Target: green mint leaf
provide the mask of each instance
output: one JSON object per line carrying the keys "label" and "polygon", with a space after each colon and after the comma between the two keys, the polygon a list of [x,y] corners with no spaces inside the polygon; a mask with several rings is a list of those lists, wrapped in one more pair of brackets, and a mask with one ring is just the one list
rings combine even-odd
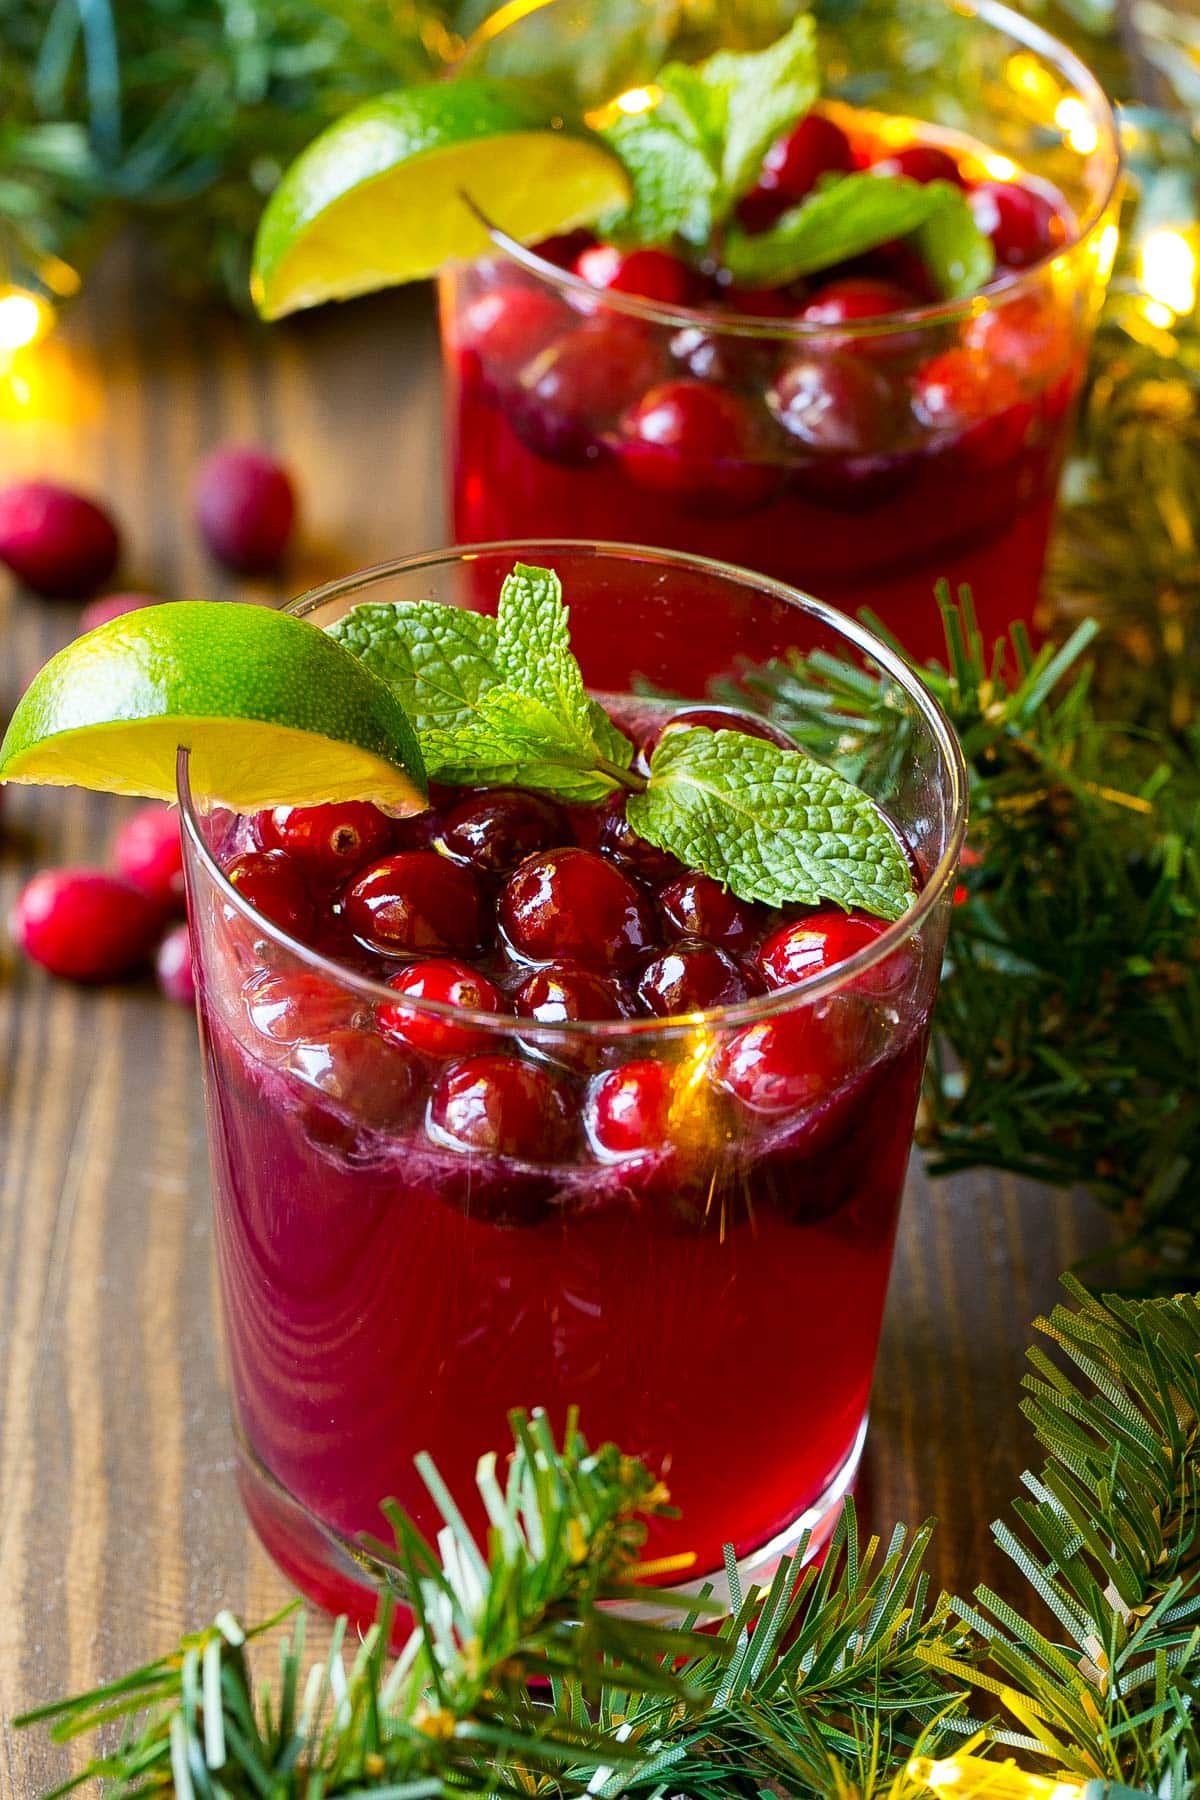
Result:
{"label": "green mint leaf", "polygon": [[684,130],[659,107],[645,113],[621,118],[601,134],[623,163],[633,195],[627,208],[599,219],[597,229],[603,237],[626,246],[663,246],[678,238],[700,247],[707,243],[716,223],[719,179],[705,148],[690,129]]}
{"label": "green mint leaf", "polygon": [[991,240],[980,231],[965,194],[951,182],[930,184],[943,191],[941,204],[914,233],[914,244],[940,297],[950,299],[965,298],[981,289],[993,274],[996,261]]}
{"label": "green mint leaf", "polygon": [[560,580],[554,571],[517,563],[502,585],[497,613],[496,654],[502,680],[515,692],[542,703],[546,730],[553,726],[561,740],[570,739],[586,749],[593,744],[591,705],[570,641],[569,608],[564,604]]}
{"label": "green mint leaf", "polygon": [[765,154],[777,137],[810,109],[820,92],[815,27],[811,15],[800,16],[787,33],[760,52],[718,52],[701,65],[699,72],[704,85],[719,99],[723,125],[719,167],[726,200],[736,199],[755,184]]}
{"label": "green mint leaf", "polygon": [[426,737],[452,736],[467,729],[478,717],[481,694],[503,681],[497,658],[497,624],[493,618],[430,601],[411,603],[367,603],[356,606],[329,627],[330,633],[395,691],[424,745]]}
{"label": "green mint leaf", "polygon": [[863,909],[890,921],[901,917],[913,902],[911,873],[899,843],[870,798],[842,776],[798,751],[786,750],[740,733],[694,727],[665,733],[653,754],[648,789],[627,799],[627,818],[645,840],[725,883],[739,897],[775,906],[827,902]]}
{"label": "green mint leaf", "polygon": [[942,244],[941,254],[948,265],[951,258],[946,247],[952,237],[958,245],[952,258],[965,266],[975,258],[964,249],[968,231],[961,214],[966,212],[970,230],[977,230],[962,193],[952,183],[936,181],[924,185],[900,176],[885,177],[863,172],[828,178],[798,206],[787,211],[771,230],[754,235],[732,227],[725,242],[724,261],[735,281],[748,284],[777,285],[863,254],[883,243],[921,231],[942,211],[953,216],[954,226]]}

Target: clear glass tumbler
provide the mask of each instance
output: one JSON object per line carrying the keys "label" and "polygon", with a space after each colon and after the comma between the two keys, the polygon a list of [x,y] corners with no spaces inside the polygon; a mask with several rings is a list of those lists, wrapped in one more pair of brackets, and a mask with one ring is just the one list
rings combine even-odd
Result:
{"label": "clear glass tumbler", "polygon": [[[412,1458],[427,1449],[481,1531],[473,1480],[478,1455],[505,1446],[508,1409],[543,1405],[557,1425],[575,1402],[592,1441],[611,1438],[661,1469],[683,1519],[656,1527],[652,1554],[694,1551],[696,1577],[719,1574],[725,1541],[757,1573],[808,1528],[818,1542],[857,1463],[966,806],[962,757],[945,717],[917,679],[858,623],[764,576],[667,552],[554,541],[443,552],[372,570],[302,598],[295,610],[325,625],[359,602],[431,600],[490,612],[515,559],[556,567],[571,607],[573,638],[590,689],[619,712],[715,700],[761,713],[755,671],[820,651],[878,673],[889,703],[868,728],[847,716],[828,737],[904,838],[921,888],[913,911],[866,948],[810,982],[709,1013],[554,1025],[410,1002],[469,1035],[475,1052],[551,1072],[568,1103],[550,1151],[529,1159],[462,1153],[430,1127],[429,1096],[445,1058],[400,1070],[374,1021],[394,990],[295,939],[253,911],[221,870],[245,822],[195,806],[181,754],[180,794],[204,1051],[218,1259],[242,1486],[249,1513],[269,1551],[303,1590],[331,1608],[370,1614],[372,1562],[359,1537],[380,1530],[379,1502],[394,1495],[428,1527],[434,1520]],[[669,1130],[659,1152],[628,1158],[598,1154],[581,1125],[598,1076],[634,1064],[669,1082]],[[828,729],[793,703],[785,681],[773,717],[786,729]],[[749,1089],[725,1079],[735,1063],[752,1076]]]}
{"label": "clear glass tumbler", "polygon": [[[446,436],[455,536],[462,542],[558,532],[661,544],[746,565],[829,598],[848,612],[869,606],[917,658],[945,654],[933,589],[938,578],[971,585],[985,634],[999,634],[1016,617],[1033,625],[1056,492],[1092,333],[1115,251],[1119,152],[1113,112],[1096,80],[1065,46],[993,0],[872,0],[871,4],[817,7],[827,113],[858,143],[898,149],[917,141],[951,149],[966,181],[991,185],[1019,179],[1052,198],[1071,228],[1063,248],[996,277],[983,294],[839,323],[800,317],[804,296],[740,290],[703,307],[670,306],[587,284],[571,271],[572,242],[526,250],[495,229],[491,255],[448,269],[441,281]],[[589,43],[588,6],[560,0],[481,40],[471,68],[528,74],[561,10],[567,42]],[[698,382],[721,390],[721,404],[661,404],[663,385]],[[900,279],[902,245],[859,261],[852,274]],[[722,29],[739,13],[731,7],[716,15]],[[623,81],[646,72],[620,63]]]}

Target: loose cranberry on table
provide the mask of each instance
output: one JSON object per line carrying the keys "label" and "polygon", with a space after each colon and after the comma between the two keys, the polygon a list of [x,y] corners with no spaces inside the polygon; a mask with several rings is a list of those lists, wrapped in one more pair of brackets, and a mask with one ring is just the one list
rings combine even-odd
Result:
{"label": "loose cranberry on table", "polygon": [[763,502],[777,486],[781,472],[767,460],[767,448],[758,415],[749,400],[718,384],[693,380],[673,380],[653,386],[622,418],[620,454],[623,469],[639,485],[684,504],[736,511]]}
{"label": "loose cranberry on table", "polygon": [[304,878],[293,860],[279,852],[247,851],[235,857],[224,869],[225,876],[251,908],[291,935],[305,938],[315,930],[316,919],[314,903]]}
{"label": "loose cranberry on table", "polygon": [[157,983],[164,996],[180,1004],[194,1005],[196,990],[189,928],[185,922],[173,928],[163,939],[156,952],[155,965]]}
{"label": "loose cranberry on table", "polygon": [[602,439],[624,409],[661,374],[661,350],[653,332],[632,318],[593,319],[561,337],[522,370],[519,384],[507,400],[511,425],[526,447],[545,459],[570,466],[590,461],[601,453]]}
{"label": "loose cranberry on table", "polygon": [[837,1089],[856,1069],[865,1043],[865,1024],[861,1010],[843,996],[836,996],[820,1005],[795,1009],[754,1023],[723,1039],[713,1060],[713,1079],[751,1112],[768,1117],[778,1117],[814,1106]]}
{"label": "loose cranberry on table", "polygon": [[499,919],[508,943],[518,956],[539,963],[569,959],[591,968],[629,968],[656,942],[656,923],[649,897],[629,876],[607,859],[586,849],[566,848],[528,858],[510,877],[499,899]]}
{"label": "loose cranberry on table", "polygon": [[1008,268],[1026,268],[1062,246],[1067,236],[1066,222],[1048,197],[1018,182],[984,182],[974,187],[967,198],[978,229],[991,240],[998,263]]}
{"label": "loose cranberry on table", "polygon": [[149,961],[162,928],[162,913],[158,904],[139,888],[117,877],[92,869],[69,868],[40,872],[21,890],[10,917],[13,939],[27,957],[53,974],[83,982],[105,982],[128,974]]}
{"label": "loose cranberry on table", "polygon": [[876,368],[857,356],[826,355],[792,361],[778,376],[768,392],[768,406],[789,436],[810,448],[834,455],[852,456],[866,454],[889,440],[898,412],[897,396],[891,384]]}
{"label": "loose cranberry on table", "polygon": [[768,149],[756,186],[740,200],[737,210],[740,222],[749,231],[761,231],[774,224],[784,211],[806,197],[824,174],[850,172],[854,166],[852,147],[845,133],[830,119],[811,111]]}
{"label": "loose cranberry on table", "polygon": [[81,598],[93,592],[111,576],[120,556],[120,537],[110,517],[95,502],[68,488],[49,481],[35,480],[16,483],[0,491],[0,559],[27,588],[44,597]]}
{"label": "loose cranberry on table", "polygon": [[643,968],[637,982],[637,997],[648,1010],[661,1018],[739,1004],[749,997],[751,990],[745,975],[729,954],[713,944],[683,940],[668,947],[650,959]]}
{"label": "loose cranberry on table", "polygon": [[350,1025],[360,1007],[355,998],[342,987],[313,970],[296,969],[260,973],[243,989],[243,1000],[250,1022],[259,1034],[277,1043],[291,1043],[305,1037],[318,1038]]}
{"label": "loose cranberry on table", "polygon": [[270,573],[280,565],[290,539],[296,516],[296,498],[292,481],[283,466],[266,452],[250,447],[225,447],[214,452],[202,465],[196,482],[194,500],[196,524],[208,549],[217,560],[235,572],[249,575]]}
{"label": "loose cranberry on table", "polygon": [[661,249],[643,249],[623,251],[612,245],[598,244],[583,250],[574,264],[574,272],[591,286],[643,298],[666,305],[687,306],[697,304],[703,295],[704,281],[678,258]]}
{"label": "loose cranberry on table", "polygon": [[81,611],[76,635],[83,635],[117,618],[160,603],[158,596],[137,592],[124,592],[102,596],[89,602]]}
{"label": "loose cranberry on table", "polygon": [[254,833],[263,850],[285,852],[310,876],[333,882],[347,876],[386,851],[394,837],[392,821],[369,802],[351,801],[304,807],[279,807],[255,815]]}
{"label": "loose cranberry on table", "polygon": [[180,820],[177,810],[161,802],[150,802],[136,811],[120,828],[114,841],[113,858],[118,873],[156,901],[165,915],[183,908],[185,896]]}
{"label": "loose cranberry on table", "polygon": [[540,795],[518,790],[496,789],[468,796],[441,816],[432,841],[443,854],[492,876],[506,874],[528,855],[569,841],[570,831],[563,809]]}
{"label": "loose cranberry on table", "polygon": [[532,1162],[553,1162],[568,1155],[574,1138],[573,1109],[568,1087],[550,1071],[510,1055],[492,1054],[471,1057],[450,1065],[441,1075],[429,1102],[429,1129],[435,1140],[450,1148]]}
{"label": "loose cranberry on table", "polygon": [[671,1067],[658,1059],[638,1059],[599,1075],[591,1084],[585,1100],[583,1116],[586,1133],[595,1153],[603,1159],[618,1159],[663,1149],[670,1143],[670,1118],[675,1076]]}
{"label": "loose cranberry on table", "polygon": [[359,874],[344,895],[344,914],[351,931],[367,945],[386,954],[419,951],[471,952],[479,949],[490,932],[489,906],[474,872],[432,851],[417,850],[386,857]]}
{"label": "loose cranberry on table", "polygon": [[487,1032],[466,1022],[459,1024],[404,1001],[423,1001],[498,1016],[511,1011],[507,997],[485,974],[464,962],[448,957],[414,961],[389,979],[388,984],[402,998],[376,1006],[377,1025],[385,1037],[431,1057],[456,1057],[487,1049],[491,1039]]}
{"label": "loose cranberry on table", "polygon": [[489,373],[505,376],[515,374],[568,325],[571,316],[558,298],[532,286],[514,285],[481,294],[465,311],[460,330],[462,346],[474,350]]}
{"label": "loose cranberry on table", "polygon": [[712,877],[691,870],[668,883],[658,894],[658,904],[665,920],[681,936],[707,941],[724,949],[736,951],[746,948],[759,932],[766,917],[765,910],[739,898]]}
{"label": "loose cranberry on table", "polygon": [[872,162],[869,169],[872,174],[888,177],[903,177],[925,185],[936,180],[946,181],[962,188],[967,185],[958,162],[945,150],[935,145],[916,143],[894,150]]}
{"label": "loose cranberry on table", "polygon": [[[410,1054],[366,1028],[341,1028],[315,1039],[298,1041],[289,1052],[286,1066],[292,1074],[322,1094],[351,1117],[353,1124],[377,1130],[395,1128],[413,1119],[422,1082],[418,1066]],[[352,1149],[355,1136],[352,1126],[331,1109],[310,1102],[303,1117],[309,1135],[336,1148]]]}

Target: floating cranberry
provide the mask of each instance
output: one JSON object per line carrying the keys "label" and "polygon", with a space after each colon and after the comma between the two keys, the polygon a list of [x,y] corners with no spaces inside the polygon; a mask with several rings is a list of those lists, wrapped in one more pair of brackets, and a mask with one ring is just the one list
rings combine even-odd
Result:
{"label": "floating cranberry", "polygon": [[649,1012],[661,1017],[706,1011],[719,1007],[735,1005],[747,999],[751,991],[744,974],[732,957],[716,945],[695,941],[681,940],[655,955],[642,969],[637,985],[638,998]]}
{"label": "floating cranberry", "polygon": [[[721,305],[728,313],[766,319],[791,319],[795,313],[795,298],[788,288],[751,287],[730,283],[721,290]],[[755,340],[742,339],[739,346],[743,354],[754,347],[761,353],[770,349],[769,341],[755,344]]]}
{"label": "floating cranberry", "polygon": [[510,1055],[494,1054],[471,1057],[451,1065],[442,1073],[429,1103],[430,1134],[441,1144],[460,1150],[533,1162],[553,1162],[569,1154],[574,1134],[569,1090],[553,1072]]}
{"label": "floating cranberry", "polygon": [[632,1016],[633,1009],[618,982],[595,971],[567,962],[548,963],[531,973],[515,991],[514,1000],[518,1015],[546,1026],[581,1021],[612,1021]]}
{"label": "floating cranberry", "polygon": [[987,310],[967,324],[963,338],[967,346],[1019,373],[1027,380],[1045,379],[1071,366],[1075,352],[1071,316],[1048,297],[1027,294],[997,296]]}
{"label": "floating cranberry", "polygon": [[367,945],[384,953],[438,950],[469,952],[479,949],[488,933],[488,911],[483,892],[472,871],[432,851],[419,850],[388,856],[359,874],[344,896],[344,912],[351,929]]}
{"label": "floating cranberry", "polygon": [[1013,458],[1023,446],[1034,417],[1034,408],[1024,398],[1016,376],[1003,366],[962,348],[943,352],[922,365],[913,380],[913,408],[920,422],[931,429],[957,435],[956,450],[979,468],[996,467]]}
{"label": "floating cranberry", "polygon": [[[470,965],[451,957],[416,961],[389,978],[388,985],[409,1001],[424,1001],[496,1016],[510,1011],[507,997],[487,976]],[[487,1048],[492,1041],[488,1033],[468,1023],[455,1023],[420,1007],[399,1001],[380,1004],[375,1011],[379,1028],[389,1040],[400,1042],[427,1055],[439,1057],[464,1056]]]}
{"label": "floating cranberry", "polygon": [[602,811],[596,843],[606,858],[630,875],[654,888],[674,878],[683,871],[683,865],[671,854],[652,845],[634,831],[627,818],[625,795],[615,794]]}
{"label": "floating cranberry", "polygon": [[310,1102],[304,1109],[303,1121],[310,1138],[346,1152],[358,1147],[356,1125],[371,1130],[394,1129],[412,1121],[422,1078],[416,1062],[407,1052],[366,1029],[341,1028],[315,1039],[298,1041],[289,1052],[286,1068],[308,1086],[317,1090],[331,1103],[329,1107]]}
{"label": "floating cranberry", "polygon": [[595,241],[593,234],[588,230],[581,228],[573,231],[556,234],[540,241],[532,247],[534,253],[543,260],[563,269],[573,268],[577,258],[582,251]]}
{"label": "floating cranberry", "polygon": [[799,315],[804,324],[830,327],[811,341],[820,352],[886,359],[911,352],[921,341],[913,331],[894,328],[858,334],[847,329],[862,321],[882,325],[891,316],[911,309],[920,303],[917,294],[893,281],[860,274],[826,283],[804,306]]}
{"label": "floating cranberry", "polygon": [[778,485],[780,472],[765,459],[764,438],[749,402],[730,390],[712,383],[677,379],[653,386],[621,420],[621,461],[626,473],[642,487],[669,496],[685,506],[715,507],[723,511],[738,511],[764,502]]}
{"label": "floating cranberry", "polygon": [[635,766],[643,773],[648,773],[650,762],[659,743],[669,732],[689,728],[701,728],[713,731],[727,730],[767,742],[784,749],[796,749],[795,741],[768,720],[735,708],[707,707],[698,706],[679,710],[652,730],[644,739],[635,758]]}
{"label": "floating cranberry", "polygon": [[14,484],[0,491],[0,559],[25,586],[41,596],[71,598],[87,596],[111,576],[119,558],[120,544],[117,530],[107,513],[85,496],[50,481],[34,480]]}
{"label": "floating cranberry", "polygon": [[39,872],[23,888],[10,915],[13,939],[28,958],[56,975],[84,982],[100,982],[117,979],[148,962],[163,923],[160,907],[135,885],[100,871],[76,868]]}
{"label": "floating cranberry", "polygon": [[629,968],[655,942],[655,914],[647,896],[618,866],[593,852],[569,847],[529,858],[511,875],[499,901],[500,918],[507,940],[517,955],[533,961],[573,960],[587,967]]}
{"label": "floating cranberry", "polygon": [[316,917],[312,898],[300,871],[290,858],[278,852],[248,851],[236,857],[225,869],[226,877],[249,906],[284,931],[305,940],[316,930]]}
{"label": "floating cranberry", "polygon": [[893,431],[897,408],[893,387],[880,372],[859,357],[827,355],[794,361],[781,372],[768,393],[768,405],[788,434],[807,446],[827,454],[849,456],[866,454],[884,445]]}
{"label": "floating cranberry", "polygon": [[258,448],[225,447],[212,453],[201,466],[194,493],[195,519],[202,538],[213,557],[235,572],[251,575],[271,572],[280,565],[293,529],[297,506],[292,481],[281,464]]}
{"label": "floating cranberry", "polygon": [[122,825],[114,841],[113,860],[120,875],[151,897],[166,915],[184,908],[185,892],[179,815],[175,809],[160,802],[153,802],[141,807]]}
{"label": "floating cranberry", "polygon": [[772,346],[754,338],[742,338],[729,333],[689,324],[677,330],[670,339],[671,356],[697,380],[737,385],[753,383],[772,356]]}
{"label": "floating cranberry", "polygon": [[967,197],[978,229],[991,240],[998,263],[1008,268],[1025,268],[1062,246],[1067,236],[1066,222],[1056,206],[1043,194],[1018,182],[984,182],[975,187]]}
{"label": "floating cranberry", "polygon": [[659,907],[667,923],[682,936],[701,940],[734,951],[744,949],[760,931],[765,915],[763,909],[739,898],[713,877],[689,870],[666,885],[658,895]]}
{"label": "floating cranberry", "polygon": [[946,181],[960,187],[966,187],[966,182],[958,163],[948,152],[935,145],[918,143],[905,146],[887,154],[870,165],[870,173],[886,177],[903,177],[925,185],[936,180]]}
{"label": "floating cranberry", "polygon": [[352,1023],[359,1006],[351,994],[315,971],[295,969],[287,971],[269,971],[258,975],[244,988],[243,999],[250,1022],[260,1035],[278,1043],[290,1043],[306,1037],[323,1037]]}
{"label": "floating cranberry", "polygon": [[649,1058],[636,1060],[599,1075],[591,1085],[584,1104],[584,1126],[593,1149],[602,1159],[618,1159],[660,1150],[669,1145],[674,1079],[669,1065]]}
{"label": "floating cranberry", "polygon": [[393,839],[392,821],[372,804],[360,800],[303,807],[280,807],[257,814],[254,821],[255,835],[263,850],[285,852],[311,877],[333,882],[349,875],[383,853]]}
{"label": "floating cranberry", "polygon": [[489,875],[505,875],[528,855],[569,842],[571,833],[563,810],[551,801],[526,791],[497,789],[469,795],[446,813],[440,821],[433,840],[443,854]]}
{"label": "floating cranberry", "polygon": [[194,1005],[196,989],[189,929],[185,922],[173,928],[163,939],[158,948],[155,960],[156,979],[160,990],[166,997],[180,1004]]}
{"label": "floating cranberry", "polygon": [[872,945],[886,929],[884,922],[861,912],[844,913],[833,909],[822,909],[798,920],[782,925],[765,940],[757,955],[756,961],[768,985],[775,989],[787,987],[818,975]]}
{"label": "floating cranberry", "polygon": [[583,250],[575,264],[575,273],[594,287],[632,295],[670,306],[691,306],[700,298],[703,285],[699,277],[680,259],[661,249],[623,251],[612,245],[599,244]]}
{"label": "floating cranberry", "polygon": [[655,380],[660,371],[661,353],[654,334],[632,318],[593,319],[561,337],[523,370],[518,391],[511,398],[509,419],[518,437],[535,455],[568,465],[581,464],[601,455],[603,434],[612,426],[624,407]]}
{"label": "floating cranberry", "polygon": [[714,1079],[750,1111],[767,1116],[780,1116],[814,1106],[850,1076],[866,1045],[862,1011],[841,995],[820,1006],[799,1008],[749,1025],[722,1042],[713,1061]]}
{"label": "floating cranberry", "polygon": [[811,111],[768,149],[756,186],[738,202],[738,217],[747,231],[760,231],[769,227],[790,207],[808,195],[823,174],[848,172],[854,168],[853,152],[846,134],[830,119]]}
{"label": "floating cranberry", "polygon": [[118,617],[158,604],[158,596],[134,592],[125,592],[102,596],[89,602],[81,611],[76,635],[83,635]]}
{"label": "floating cranberry", "polygon": [[571,315],[557,297],[540,288],[513,285],[483,293],[466,308],[461,327],[462,345],[475,351],[489,374],[502,377],[514,375],[567,326]]}

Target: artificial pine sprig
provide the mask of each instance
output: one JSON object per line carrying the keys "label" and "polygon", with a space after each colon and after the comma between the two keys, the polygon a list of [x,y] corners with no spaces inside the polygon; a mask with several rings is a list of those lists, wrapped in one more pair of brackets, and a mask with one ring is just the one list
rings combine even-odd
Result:
{"label": "artificial pine sprig", "polygon": [[476,1794],[756,1800],[763,1793],[911,1800],[910,1757],[986,1747],[1047,1773],[1066,1771],[1181,1800],[1200,1791],[1200,1299],[1099,1300],[1068,1280],[1071,1303],[1038,1323],[1056,1354],[1033,1350],[1023,1406],[1047,1459],[994,1535],[1028,1591],[1024,1609],[979,1586],[970,1601],[930,1597],[922,1563],[932,1527],[863,1545],[848,1501],[821,1568],[785,1558],[767,1590],[741,1593],[731,1564],[732,1615],[702,1634],[696,1603],[658,1592],[679,1622],[654,1624],[614,1616],[604,1604],[636,1582],[645,1519],[665,1504],[654,1477],[609,1445],[591,1453],[572,1421],[559,1447],[542,1417],[514,1414],[514,1453],[502,1488],[491,1457],[481,1464],[480,1489],[491,1525],[484,1552],[428,1465],[425,1472],[447,1522],[434,1549],[396,1512],[396,1564],[419,1622],[397,1662],[387,1654],[393,1599],[348,1664],[342,1622],[327,1660],[304,1674],[302,1614],[283,1640],[275,1697],[254,1691],[247,1650],[280,1620],[246,1632],[227,1614],[165,1658],[90,1694],[39,1709],[19,1723],[48,1721],[60,1742],[121,1719],[135,1721],[123,1747],[90,1764],[56,1793],[103,1776],[112,1800],[173,1793],[182,1800],[431,1800]]}

